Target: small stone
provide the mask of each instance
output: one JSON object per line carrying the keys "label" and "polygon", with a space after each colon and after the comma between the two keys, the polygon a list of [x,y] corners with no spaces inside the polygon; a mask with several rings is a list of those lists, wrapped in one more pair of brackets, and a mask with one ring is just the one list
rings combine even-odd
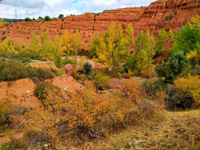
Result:
{"label": "small stone", "polygon": [[142,143],[144,141],[140,140],[136,140],[135,143],[136,144]]}

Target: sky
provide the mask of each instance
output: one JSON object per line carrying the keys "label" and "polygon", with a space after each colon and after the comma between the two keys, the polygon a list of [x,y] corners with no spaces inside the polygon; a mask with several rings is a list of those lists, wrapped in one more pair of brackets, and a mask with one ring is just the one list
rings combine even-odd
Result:
{"label": "sky", "polygon": [[40,16],[42,17],[47,16],[54,17],[58,17],[60,13],[61,14],[65,16],[72,14],[78,15],[79,14],[83,14],[86,12],[90,12],[94,13],[101,12],[105,10],[116,9],[118,8],[133,7],[147,6],[152,2],[156,0],[0,0],[0,18],[15,18],[15,11],[16,9],[18,19],[23,19],[27,17],[32,18],[34,17],[36,19]]}

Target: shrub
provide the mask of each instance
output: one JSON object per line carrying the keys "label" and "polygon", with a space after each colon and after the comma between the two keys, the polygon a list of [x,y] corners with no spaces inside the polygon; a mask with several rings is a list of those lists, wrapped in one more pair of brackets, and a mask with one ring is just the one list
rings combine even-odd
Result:
{"label": "shrub", "polygon": [[161,91],[165,88],[166,84],[164,84],[162,80],[158,80],[156,81],[147,81],[142,84],[147,94],[148,94],[151,96],[157,95],[156,94],[157,91]]}
{"label": "shrub", "polygon": [[195,106],[195,107],[200,105],[200,81],[199,76],[193,76],[189,75],[188,77],[183,77],[179,78],[174,81],[175,85],[175,87],[171,88],[169,92],[169,98],[167,102],[166,103],[167,108],[172,109],[178,108],[183,109],[190,108]]}
{"label": "shrub", "polygon": [[178,94],[190,96],[194,101],[195,106],[200,104],[200,81],[199,76],[191,76],[191,75],[186,78],[182,77],[183,78],[178,78],[178,79],[174,81],[176,90],[180,93]]}
{"label": "shrub", "polygon": [[10,81],[17,80],[23,78],[29,78],[36,77],[42,80],[54,77],[55,76],[50,70],[46,69],[37,68],[29,66],[26,66],[20,63],[18,63],[14,61],[10,61],[4,62],[5,61],[0,61],[0,81]]}
{"label": "shrub", "polygon": [[156,71],[160,77],[165,77],[164,81],[167,82],[172,83],[173,81],[176,77],[177,76],[185,69],[188,61],[187,60],[183,53],[179,52],[181,53],[176,53],[175,55],[171,57],[167,63],[162,62],[161,64],[157,65],[156,70]]}
{"label": "shrub", "polygon": [[60,19],[62,19],[64,16],[65,15],[61,14],[57,17]]}
{"label": "shrub", "polygon": [[81,78],[81,76],[74,68],[71,73],[71,76],[76,80],[82,79]]}
{"label": "shrub", "polygon": [[88,75],[92,72],[92,65],[90,63],[86,62],[83,67],[83,74]]}
{"label": "shrub", "polygon": [[175,88],[171,88],[169,91],[169,97],[167,101],[166,102],[166,108],[171,109],[178,109],[176,108],[182,109],[191,108],[193,103],[194,103],[194,102],[193,98],[189,95],[185,94],[180,94]]}
{"label": "shrub", "polygon": [[131,76],[131,74],[126,72],[124,72],[120,77],[126,78],[130,78]]}
{"label": "shrub", "polygon": [[9,119],[10,106],[9,103],[10,105],[9,101],[4,101],[6,102],[1,102],[0,105],[0,124],[1,126],[9,122],[10,122]]}
{"label": "shrub", "polygon": [[37,69],[38,75],[37,77],[41,80],[43,80],[55,77],[55,76],[50,70],[46,69],[43,69],[39,68]]}
{"label": "shrub", "polygon": [[22,63],[27,63],[25,62],[30,63],[31,61],[32,60],[28,57],[23,57],[22,59]]}
{"label": "shrub", "polygon": [[[61,91],[60,89],[49,82],[40,82],[42,83],[38,84],[34,91],[36,92],[34,92],[37,98],[38,97],[41,101],[44,107],[47,107],[47,103],[46,100],[48,100],[48,104],[49,106],[50,101],[49,99],[51,99],[51,100],[57,97],[57,96],[60,97],[62,96]],[[51,105],[53,105],[53,103],[50,104]]]}
{"label": "shrub", "polygon": [[61,137],[62,132],[68,133],[74,137],[74,135],[79,137],[81,139],[101,137],[112,131],[133,124],[139,116],[138,121],[142,117],[152,118],[156,113],[158,111],[155,105],[151,102],[146,100],[144,102],[144,97],[140,97],[142,93],[140,85],[131,80],[127,80],[125,84],[124,90],[121,95],[125,92],[127,97],[113,97],[116,99],[112,100],[100,93],[96,91],[95,87],[89,82],[85,86],[86,88],[79,93],[68,93],[65,98],[62,96],[60,91],[58,88],[47,82],[40,83],[35,90],[35,94],[39,97],[43,105],[43,107],[37,104],[32,108],[27,111],[23,117],[16,117],[16,121],[24,128],[26,132],[35,132],[42,135],[46,140],[50,141],[55,150],[57,146],[56,142],[57,143]]}
{"label": "shrub", "polygon": [[174,12],[165,18],[165,20],[171,20],[177,13],[175,10]]}
{"label": "shrub", "polygon": [[77,60],[76,59],[72,59],[67,57],[66,56],[63,62],[63,64],[68,64],[68,63],[73,65],[74,69],[75,68],[77,64]]}
{"label": "shrub", "polygon": [[38,60],[42,60],[42,56],[39,54],[35,54],[33,57],[33,59]]}
{"label": "shrub", "polygon": [[45,21],[49,21],[50,19],[50,17],[49,16],[45,16],[44,19]]}
{"label": "shrub", "polygon": [[26,23],[27,22],[32,20],[31,19],[27,17],[28,18],[25,18]]}
{"label": "shrub", "polygon": [[94,84],[96,88],[101,90],[107,87],[109,83],[109,76],[103,75],[102,73],[96,72],[98,73],[95,73],[91,76],[94,76],[92,78],[94,82]]}
{"label": "shrub", "polygon": [[141,70],[141,76],[147,78],[151,78],[152,76],[156,76],[154,75],[153,74],[153,65],[152,64],[148,65],[150,66],[144,67],[145,68]]}
{"label": "shrub", "polygon": [[160,116],[160,109],[157,104],[146,99],[147,98],[145,94],[144,95],[145,92],[143,88],[140,84],[136,82],[131,79],[128,79],[124,81],[124,85],[119,89],[119,97],[116,97],[114,98],[116,103],[116,115],[113,120],[114,124],[114,126],[116,125],[121,127],[132,124],[137,121],[141,119],[139,118],[151,118],[156,115],[158,117],[159,114]]}
{"label": "shrub", "polygon": [[140,102],[144,95],[144,92],[142,86],[140,86],[140,84],[136,82],[131,79],[126,80],[124,81],[124,85],[121,90],[122,91],[121,93],[121,97],[123,97],[127,98],[136,103]]}

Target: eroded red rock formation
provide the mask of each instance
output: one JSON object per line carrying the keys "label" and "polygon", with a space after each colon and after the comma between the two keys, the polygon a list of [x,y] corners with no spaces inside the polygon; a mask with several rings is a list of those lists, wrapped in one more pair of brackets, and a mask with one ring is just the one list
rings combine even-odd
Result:
{"label": "eroded red rock formation", "polygon": [[0,29],[0,42],[7,37],[12,40],[16,43],[21,42],[26,45],[30,43],[31,35],[31,31],[37,35],[41,35],[43,32],[48,31],[50,36],[61,35],[65,29],[73,33],[77,30],[81,31],[80,32],[80,37],[84,43],[84,48],[93,37],[95,33],[105,32],[107,28],[111,22],[115,22],[117,24],[121,24],[124,29],[126,28],[127,24],[132,23],[134,27],[135,32],[136,36],[140,30],[145,30],[149,27],[150,32],[154,34],[160,29],[164,27],[167,31],[170,27],[174,30],[179,29],[186,23],[196,14],[200,14],[200,1],[199,3],[195,0],[162,0],[151,3],[148,7],[133,8],[129,8],[110,10],[105,11],[97,15],[90,13],[86,13],[82,15],[68,16],[64,19],[56,19],[52,21],[42,22],[44,21],[36,22],[25,22],[13,23],[6,27]]}

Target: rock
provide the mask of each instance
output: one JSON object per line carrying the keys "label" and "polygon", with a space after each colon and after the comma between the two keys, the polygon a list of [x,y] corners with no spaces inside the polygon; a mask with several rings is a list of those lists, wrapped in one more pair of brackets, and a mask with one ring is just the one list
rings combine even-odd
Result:
{"label": "rock", "polygon": [[143,140],[139,140],[141,139],[137,140],[136,139],[135,144],[139,144],[143,142]]}
{"label": "rock", "polygon": [[[65,69],[67,74],[70,75],[71,75],[73,68],[73,66],[72,65],[68,63],[68,64],[65,65],[64,68]],[[65,82],[65,81],[64,80],[64,82]]]}

